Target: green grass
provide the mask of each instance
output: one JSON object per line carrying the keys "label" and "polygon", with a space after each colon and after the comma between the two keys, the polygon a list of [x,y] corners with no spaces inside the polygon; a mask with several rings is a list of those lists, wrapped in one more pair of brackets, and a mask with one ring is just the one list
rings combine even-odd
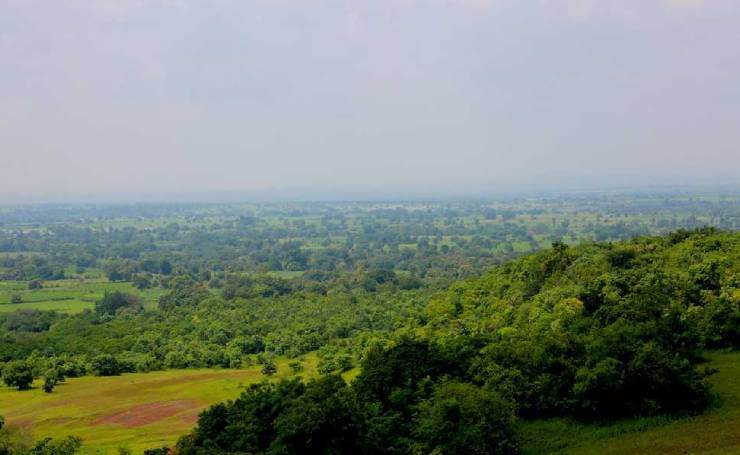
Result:
{"label": "green grass", "polygon": [[65,299],[63,300],[33,302],[29,302],[18,304],[4,304],[0,305],[0,313],[7,313],[25,309],[32,309],[44,311],[55,311],[68,314],[79,313],[87,309],[94,309],[94,303],[90,301],[85,301],[77,299]]}
{"label": "green grass", "polygon": [[700,415],[684,417],[660,416],[631,419],[608,424],[587,424],[563,418],[521,422],[520,429],[523,440],[523,454],[655,454],[740,454],[740,352],[729,353],[715,353],[710,356],[710,365],[720,371],[710,379],[720,401],[719,405]]}
{"label": "green grass", "polygon": [[[235,398],[250,384],[264,380],[259,365],[239,370],[220,369],[176,370],[129,374],[113,377],[94,377],[72,378],[57,386],[53,393],[47,395],[38,388],[21,392],[5,387],[0,387],[0,414],[5,416],[7,424],[23,427],[36,438],[76,435],[83,439],[83,454],[101,454],[116,453],[118,447],[126,447],[137,453],[142,453],[144,449],[173,444],[179,436],[186,433],[195,423],[199,412],[211,404]],[[306,355],[304,362],[305,370],[298,374],[304,377],[316,376],[316,355]],[[293,376],[286,359],[279,359],[276,378]]]}
{"label": "green grass", "polygon": [[[138,295],[149,308],[156,306],[157,299],[164,291],[160,289],[148,289],[140,291],[127,282],[109,282],[105,280],[89,280],[67,279],[67,280],[45,281],[43,289],[29,290],[27,282],[8,281],[0,282],[0,313],[24,309],[53,310],[68,313],[78,313],[86,309],[94,307],[94,303],[101,298],[106,291],[120,291]],[[16,294],[22,298],[22,304],[10,304],[11,297]]]}

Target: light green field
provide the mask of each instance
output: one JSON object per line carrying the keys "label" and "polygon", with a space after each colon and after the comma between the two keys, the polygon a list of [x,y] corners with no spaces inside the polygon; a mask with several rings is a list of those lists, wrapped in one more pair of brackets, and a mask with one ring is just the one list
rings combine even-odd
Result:
{"label": "light green field", "polygon": [[90,301],[85,301],[77,299],[63,299],[65,300],[51,301],[29,302],[18,304],[0,304],[0,313],[6,313],[26,309],[32,309],[46,311],[55,311],[69,314],[82,312],[86,309],[94,309],[94,302]]}
{"label": "light green field", "polygon": [[[125,282],[109,282],[105,280],[89,280],[67,279],[68,280],[45,281],[43,289],[33,290],[27,290],[27,282],[6,281],[0,282],[0,313],[16,311],[22,309],[53,310],[66,313],[79,313],[86,309],[92,309],[95,302],[101,298],[106,291],[120,291],[138,295],[144,302],[147,307],[155,306],[157,299],[164,290],[158,289],[148,289],[141,291],[133,287],[131,283]],[[11,296],[18,294],[23,302],[19,304],[10,304]]]}
{"label": "light green field", "polygon": [[[94,377],[72,378],[57,386],[53,393],[47,395],[38,388],[20,392],[7,387],[0,387],[0,414],[4,415],[7,424],[19,426],[30,432],[35,438],[77,435],[83,439],[83,454],[114,454],[120,446],[128,448],[135,453],[142,453],[144,449],[171,445],[195,424],[198,413],[211,404],[236,398],[248,385],[265,379],[258,366],[239,370],[221,369],[174,370],[146,373],[126,374],[114,377]],[[305,378],[315,376],[316,355],[307,355],[303,363],[305,370],[299,374]],[[274,378],[289,377],[293,375],[286,359],[277,361],[278,373]]]}
{"label": "light green field", "polygon": [[720,399],[720,405],[698,416],[680,418],[663,416],[633,419],[611,424],[600,425],[579,423],[569,419],[552,419],[521,423],[521,428],[524,441],[522,453],[527,454],[557,453],[562,454],[707,454],[715,455],[740,454],[740,352],[730,353],[716,353],[710,356],[710,365],[720,371],[710,379]]}

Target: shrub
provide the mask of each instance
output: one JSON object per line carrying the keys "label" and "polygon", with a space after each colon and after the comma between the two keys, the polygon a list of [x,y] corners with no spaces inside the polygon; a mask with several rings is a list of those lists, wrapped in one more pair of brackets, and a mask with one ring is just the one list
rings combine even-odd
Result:
{"label": "shrub", "polygon": [[11,361],[4,366],[2,373],[2,377],[5,384],[11,387],[15,387],[19,390],[25,390],[29,389],[33,381],[33,374],[31,366],[26,361]]}
{"label": "shrub", "polygon": [[100,355],[93,359],[91,363],[91,368],[94,374],[98,376],[115,376],[120,375],[123,371],[122,365],[120,363],[113,355]]}
{"label": "shrub", "polygon": [[42,386],[43,391],[47,393],[51,393],[55,387],[57,382],[54,378],[48,377],[44,377],[44,382]]}
{"label": "shrub", "polygon": [[267,376],[271,376],[277,373],[277,367],[275,363],[271,360],[267,360],[267,361],[263,366],[261,370],[262,374],[266,375]]}

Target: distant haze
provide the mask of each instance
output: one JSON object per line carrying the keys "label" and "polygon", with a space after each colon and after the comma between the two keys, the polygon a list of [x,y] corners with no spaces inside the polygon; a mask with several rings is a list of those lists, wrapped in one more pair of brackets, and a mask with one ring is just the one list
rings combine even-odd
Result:
{"label": "distant haze", "polygon": [[734,0],[208,0],[0,0],[0,195],[25,197],[113,193],[275,192],[299,189],[354,192],[395,189],[487,189],[549,184],[567,186],[631,183],[740,183],[740,1]]}

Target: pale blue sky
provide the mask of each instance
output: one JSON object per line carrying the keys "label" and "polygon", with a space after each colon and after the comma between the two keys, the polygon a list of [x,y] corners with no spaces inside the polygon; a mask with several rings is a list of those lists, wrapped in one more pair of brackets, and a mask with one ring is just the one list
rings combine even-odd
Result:
{"label": "pale blue sky", "polygon": [[233,190],[268,190],[273,188],[494,187],[534,183],[661,182],[740,182],[740,0],[350,0],[340,1],[286,0],[0,0],[0,194]]}

